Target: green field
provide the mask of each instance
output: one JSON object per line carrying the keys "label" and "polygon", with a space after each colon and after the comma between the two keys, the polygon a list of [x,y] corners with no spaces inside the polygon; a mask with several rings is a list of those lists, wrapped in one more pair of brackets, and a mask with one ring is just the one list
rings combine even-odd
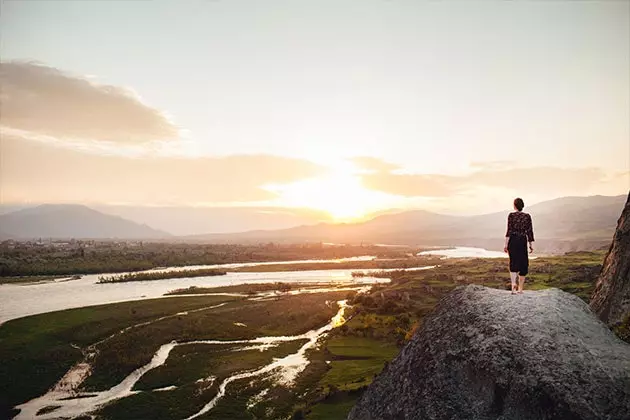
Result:
{"label": "green field", "polygon": [[[279,358],[295,352],[306,340],[299,340],[282,344],[267,351],[253,350],[239,350],[237,346],[209,345],[200,344],[177,347],[169,357],[168,363],[147,373],[136,385],[134,389],[146,391],[120,400],[105,407],[99,414],[105,418],[110,419],[148,418],[157,420],[164,419],[184,418],[197,411],[216,394],[220,382],[235,373],[254,370],[271,362],[273,358]],[[235,412],[247,413],[246,401],[240,400],[232,401],[227,397],[221,402],[221,406]],[[153,390],[176,385],[177,389],[166,391],[153,391]],[[197,381],[212,377],[201,387]],[[211,414],[215,416],[220,407]]]}
{"label": "green field", "polygon": [[320,382],[322,385],[348,391],[358,389],[371,383],[373,377],[381,371],[386,362],[390,361],[398,352],[398,347],[391,343],[365,338],[337,336],[332,338],[327,342],[326,349],[331,354],[330,369]]}
{"label": "green field", "polygon": [[[333,292],[294,296],[288,296],[266,301],[248,301],[232,297],[216,296],[182,297],[141,301],[89,307],[33,316],[7,322],[0,327],[0,356],[4,362],[0,365],[0,391],[2,412],[6,413],[11,407],[45,393],[72,365],[83,358],[82,351],[93,348],[94,343],[115,335],[96,346],[97,354],[91,359],[92,373],[83,384],[84,391],[104,390],[116,384],[135,369],[149,362],[159,346],[172,340],[183,341],[207,339],[235,340],[266,336],[299,334],[326,324],[338,309],[331,302],[345,298],[346,292]],[[123,334],[114,334],[127,327],[165,316],[169,316],[156,322],[131,329]],[[192,311],[225,302],[226,306],[194,312]],[[188,315],[176,315],[184,311],[189,311]]]}
{"label": "green field", "polygon": [[10,321],[0,326],[0,359],[4,361],[0,366],[0,413],[17,404],[42,394],[50,387],[75,363],[81,360],[82,356],[81,348],[85,348],[129,326],[187,310],[193,310],[235,299],[228,297],[191,297],[170,300],[158,299],[88,307],[32,316]]}

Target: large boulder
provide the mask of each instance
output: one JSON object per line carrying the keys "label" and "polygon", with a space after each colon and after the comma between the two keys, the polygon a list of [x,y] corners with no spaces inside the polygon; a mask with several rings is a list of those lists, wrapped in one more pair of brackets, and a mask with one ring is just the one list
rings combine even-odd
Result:
{"label": "large boulder", "polygon": [[628,321],[630,314],[630,194],[618,222],[611,246],[605,258],[590,305],[594,312],[611,327]]}
{"label": "large boulder", "polygon": [[575,296],[559,290],[527,291],[522,295],[512,295],[506,291],[471,285],[456,289],[440,301],[433,313],[426,318],[423,326],[368,388],[349,415],[351,420],[397,419],[630,419],[630,346],[617,338],[592,312],[584,302]]}

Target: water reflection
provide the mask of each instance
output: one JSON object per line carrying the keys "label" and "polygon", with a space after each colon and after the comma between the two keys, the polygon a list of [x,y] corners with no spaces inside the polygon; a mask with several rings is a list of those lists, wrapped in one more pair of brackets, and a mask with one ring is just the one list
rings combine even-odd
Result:
{"label": "water reflection", "polygon": [[508,258],[507,254],[503,252],[487,250],[483,248],[467,247],[455,247],[448,249],[443,249],[424,251],[417,254],[419,256],[441,256],[445,258]]}
{"label": "water reflection", "polygon": [[[0,324],[9,320],[26,316],[67,309],[102,304],[162,297],[165,293],[177,289],[184,289],[191,286],[206,287],[230,286],[248,283],[256,284],[281,282],[288,283],[333,283],[347,287],[351,286],[358,287],[362,285],[390,281],[386,279],[370,277],[352,278],[352,271],[372,271],[370,270],[336,269],[330,270],[288,271],[282,272],[230,272],[223,276],[217,276],[169,279],[152,281],[119,283],[97,284],[98,278],[101,274],[87,275],[78,280],[23,285],[17,284],[0,285]],[[162,270],[171,270],[192,269],[198,267],[176,267]],[[273,264],[292,264],[297,262],[277,262]],[[347,259],[335,261],[347,261]]]}

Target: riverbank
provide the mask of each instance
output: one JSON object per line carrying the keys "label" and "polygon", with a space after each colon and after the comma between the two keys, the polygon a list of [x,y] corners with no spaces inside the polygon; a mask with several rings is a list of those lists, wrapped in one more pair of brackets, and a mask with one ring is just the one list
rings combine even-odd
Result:
{"label": "riverbank", "polygon": [[[148,270],[117,274],[111,273],[98,275],[99,283],[111,283],[135,281],[160,280],[176,278],[189,278],[219,275],[229,272],[238,273],[261,273],[330,270],[344,270],[348,269],[365,270],[404,269],[438,264],[441,258],[437,256],[405,256],[401,258],[388,258],[384,259],[365,255],[355,257],[342,258],[334,260],[296,260],[264,262],[248,262],[201,266],[186,266],[158,267]],[[34,276],[12,277],[0,277],[0,284],[29,284],[81,279],[80,275],[72,276]]]}
{"label": "riverbank", "polygon": [[76,280],[80,279],[82,275],[74,275],[70,276],[66,275],[58,275],[54,276],[44,275],[38,275],[34,276],[16,276],[0,277],[0,285],[5,284],[21,284],[25,285],[34,284],[57,282]]}
{"label": "riverbank", "polygon": [[276,264],[255,265],[230,269],[227,271],[238,272],[258,272],[262,273],[267,272],[300,271],[319,270],[343,270],[347,269],[360,270],[405,269],[436,265],[442,260],[439,256],[407,256],[403,258],[392,258],[384,259],[376,258],[369,260],[318,262],[294,264],[287,262]]}
{"label": "riverbank", "polygon": [[[233,286],[241,284],[296,283],[307,285],[317,283],[331,283],[348,286],[363,286],[371,283],[389,281],[388,279],[366,277],[358,279],[353,278],[351,274],[353,270],[306,270],[304,271],[267,272],[229,272],[225,275],[200,277],[170,278],[157,281],[141,281],[97,284],[99,275],[86,275],[79,280],[25,285],[15,284],[0,285],[0,324],[9,320],[26,316],[66,309],[120,302],[144,300],[163,297],[167,293],[176,289],[182,289],[192,287],[214,287]],[[156,272],[177,271],[177,269],[166,268]]]}
{"label": "riverbank", "polygon": [[193,286],[186,288],[173,290],[165,294],[165,296],[198,295],[218,293],[228,293],[248,295],[252,295],[269,292],[272,292],[280,294],[300,291],[323,290],[327,290],[331,291],[350,288],[365,287],[353,285],[343,286],[327,282],[320,282],[307,284],[301,283],[293,283],[277,282],[275,283],[265,283],[251,284],[247,283],[233,286],[209,287],[199,287]]}

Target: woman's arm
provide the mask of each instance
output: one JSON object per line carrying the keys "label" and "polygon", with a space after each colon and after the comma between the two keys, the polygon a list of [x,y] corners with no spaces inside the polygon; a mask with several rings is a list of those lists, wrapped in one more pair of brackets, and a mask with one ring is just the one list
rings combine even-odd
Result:
{"label": "woman's arm", "polygon": [[528,224],[527,237],[529,244],[530,249],[530,253],[533,252],[533,242],[535,241],[534,236],[533,229],[533,225],[531,215],[528,215]]}
{"label": "woman's arm", "polygon": [[507,221],[507,228],[505,236],[504,250],[507,254],[508,250],[509,237],[510,233],[512,220],[512,215],[511,212],[508,216]]}

